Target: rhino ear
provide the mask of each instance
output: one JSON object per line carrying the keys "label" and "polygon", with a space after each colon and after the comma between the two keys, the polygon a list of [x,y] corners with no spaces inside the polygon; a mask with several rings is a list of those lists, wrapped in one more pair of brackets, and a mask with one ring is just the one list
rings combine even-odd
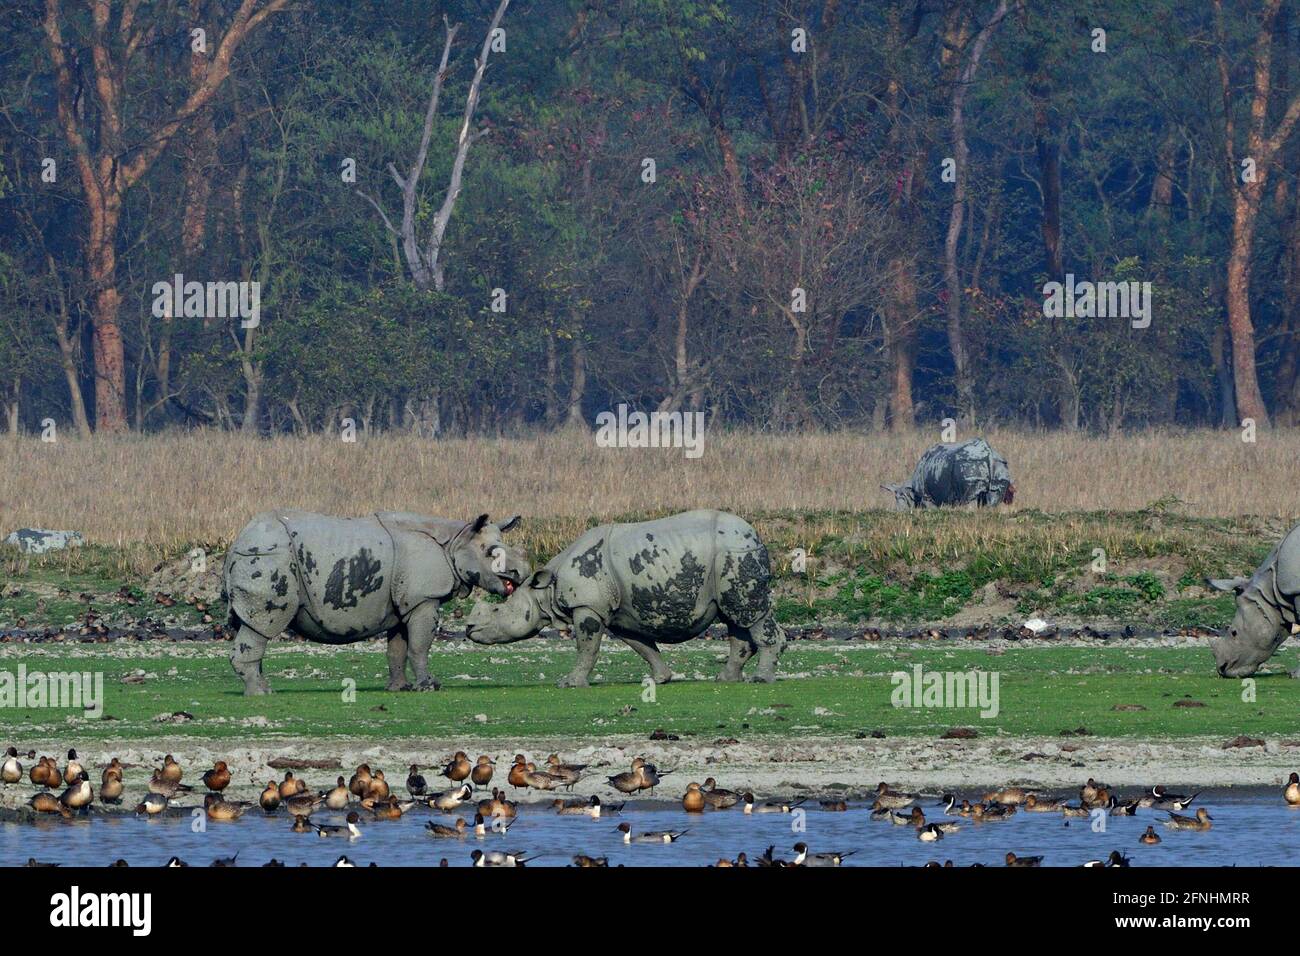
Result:
{"label": "rhino ear", "polygon": [[468,530],[470,535],[477,535],[488,524],[489,518],[489,514],[485,513],[479,515],[471,524]]}
{"label": "rhino ear", "polygon": [[499,525],[499,529],[501,533],[509,532],[519,525],[521,518],[517,513],[505,522]]}
{"label": "rhino ear", "polygon": [[533,574],[529,582],[529,586],[536,589],[545,589],[550,587],[554,582],[554,574],[548,569],[540,569]]}
{"label": "rhino ear", "polygon": [[1237,577],[1235,578],[1227,578],[1221,579],[1207,578],[1206,582],[1209,587],[1215,590],[1224,591],[1231,591],[1239,595],[1248,583],[1250,579],[1245,577]]}

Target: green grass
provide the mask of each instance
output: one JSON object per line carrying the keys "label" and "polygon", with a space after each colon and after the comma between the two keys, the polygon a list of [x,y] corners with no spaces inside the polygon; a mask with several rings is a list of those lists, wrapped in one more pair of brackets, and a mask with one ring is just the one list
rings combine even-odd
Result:
{"label": "green grass", "polygon": [[[8,646],[0,650],[0,672],[15,673],[20,661],[30,670],[103,672],[108,720],[91,720],[67,711],[0,709],[0,740],[182,736],[252,740],[285,735],[323,737],[477,736],[645,737],[657,728],[703,744],[724,737],[847,735],[880,731],[887,735],[932,738],[955,726],[975,727],[982,739],[1004,735],[1054,735],[1081,727],[1100,737],[1159,738],[1299,735],[1294,717],[1300,701],[1300,682],[1288,679],[1283,668],[1296,666],[1296,651],[1285,651],[1257,681],[1255,702],[1242,701],[1242,683],[1214,677],[1205,647],[1015,647],[998,656],[971,644],[912,646],[804,642],[793,645],[782,659],[781,671],[792,678],[773,685],[727,684],[690,679],[655,688],[652,701],[641,683],[645,665],[628,650],[607,644],[596,672],[604,682],[587,689],[559,690],[551,685],[574,661],[569,643],[543,642],[493,649],[438,645],[431,664],[445,684],[439,693],[385,693],[385,658],[375,644],[338,648],[279,643],[267,659],[266,673],[277,693],[269,698],[244,698],[226,659],[229,644],[146,644]],[[987,670],[999,673],[1000,714],[985,720],[975,710],[894,708],[890,674],[920,663],[926,671]],[[721,642],[696,642],[665,654],[675,671],[702,678],[714,676],[726,646]],[[195,715],[188,723],[159,723],[153,717],[181,710]],[[139,670],[149,675],[142,684],[123,684],[121,678]],[[1174,707],[1184,697],[1204,702],[1205,707]],[[355,700],[344,699],[345,681],[355,681]],[[1114,706],[1134,704],[1146,710],[1116,711]]]}

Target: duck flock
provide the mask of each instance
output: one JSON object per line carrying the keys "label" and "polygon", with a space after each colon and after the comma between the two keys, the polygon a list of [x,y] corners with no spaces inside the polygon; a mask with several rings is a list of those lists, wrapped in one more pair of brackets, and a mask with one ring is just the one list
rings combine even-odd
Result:
{"label": "duck flock", "polygon": [[[404,787],[392,788],[381,769],[361,763],[348,779],[338,775],[334,786],[314,789],[288,769],[281,781],[268,780],[255,801],[234,801],[223,796],[233,779],[227,763],[219,760],[199,775],[205,817],[212,822],[235,822],[249,814],[286,817],[293,832],[352,842],[364,837],[363,824],[399,822],[416,806],[424,806],[443,817],[425,821],[422,833],[438,841],[485,841],[508,836],[518,820],[519,805],[493,784],[497,763],[484,754],[472,761],[464,751],[457,751],[439,771],[451,786],[431,786],[416,765],[410,765]],[[960,833],[964,828],[1012,821],[1020,813],[1056,814],[1067,820],[1102,815],[1131,816],[1145,809],[1162,815],[1156,822],[1173,831],[1204,832],[1213,828],[1213,817],[1204,805],[1192,808],[1200,794],[1178,795],[1156,785],[1135,797],[1090,778],[1079,790],[1077,803],[1028,788],[1008,787],[987,792],[975,800],[944,793],[929,816],[920,804],[924,795],[896,790],[881,781],[870,804],[854,807],[846,800],[821,800],[814,808],[832,812],[867,811],[871,820],[911,828],[920,842],[935,843]],[[9,746],[0,767],[0,780],[6,786],[22,786],[25,779],[38,788],[27,803],[33,814],[70,820],[90,813],[95,802],[149,817],[188,807],[200,785],[184,783],[185,770],[170,753],[150,772],[146,794],[127,798],[123,763],[115,756],[102,768],[98,791],[91,785],[90,771],[73,748],[64,761]],[[711,777],[687,785],[680,802],[687,815],[738,809],[743,815],[804,813],[807,800],[758,802],[752,793],[724,789]],[[567,791],[581,780],[589,765],[568,763],[552,752],[542,768],[517,753],[504,781],[512,790]],[[795,843],[788,858],[769,845],[762,853],[718,859],[715,867],[838,866],[856,850],[813,850],[803,841]],[[628,770],[605,778],[610,788],[625,796],[654,791],[670,773],[637,756]],[[579,799],[555,798],[549,807],[556,816],[597,820],[620,814],[627,802],[611,804],[596,795]],[[522,866],[538,858],[518,851],[495,849],[485,842],[468,853],[473,866]],[[690,829],[638,832],[624,821],[616,825],[624,844],[674,844],[688,837]],[[1300,808],[1300,774],[1291,773],[1281,797],[1286,805]],[[1007,852],[1003,862],[1010,867],[1038,867],[1044,858]],[[1106,859],[1085,861],[1082,866],[1129,866],[1130,859],[1116,849]],[[574,867],[606,867],[607,856],[572,855]],[[347,814],[342,825],[318,823],[311,816],[321,810]],[[1153,823],[1138,837],[1140,846],[1158,845],[1162,839]],[[234,857],[210,861],[213,866],[237,865]],[[355,865],[344,852],[333,865]],[[165,866],[187,866],[186,862],[173,856]],[[27,866],[58,866],[29,858]],[[924,866],[953,866],[933,859]],[[284,866],[274,858],[264,866]],[[109,865],[126,866],[124,859]]]}

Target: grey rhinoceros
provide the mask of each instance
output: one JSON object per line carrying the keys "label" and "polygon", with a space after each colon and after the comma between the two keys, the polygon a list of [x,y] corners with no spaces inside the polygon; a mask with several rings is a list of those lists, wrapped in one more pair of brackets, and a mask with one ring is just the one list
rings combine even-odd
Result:
{"label": "grey rhinoceros", "polygon": [[785,636],[771,614],[769,554],[753,528],[738,516],[714,510],[697,510],[646,522],[602,525],[591,529],[532,576],[502,603],[479,602],[467,618],[466,638],[482,644],[508,643],[536,635],[546,625],[571,626],[579,654],[573,671],[558,682],[559,686],[586,686],[597,658],[604,629],[626,643],[648,663],[655,683],[671,680],[671,671],[659,655],[658,643],[679,643],[698,636],[719,619],[728,626],[731,653],[718,679],[740,680],[743,664],[757,652],[756,680],[772,681]]}
{"label": "grey rhinoceros", "polygon": [[958,443],[943,443],[932,446],[920,458],[909,481],[903,484],[881,485],[883,489],[894,494],[896,510],[972,504],[982,507],[1012,502],[1015,492],[1006,459],[979,437]]}
{"label": "grey rhinoceros", "polygon": [[[1293,527],[1251,577],[1211,579],[1207,582],[1212,588],[1236,593],[1236,613],[1228,632],[1211,642],[1219,676],[1234,678],[1249,676],[1274,654],[1290,634],[1300,633],[1300,526]],[[1300,668],[1291,675],[1300,676]]]}
{"label": "grey rhinoceros", "polygon": [[518,515],[497,526],[484,513],[471,523],[390,511],[359,518],[341,518],[300,511],[275,511],[258,515],[243,529],[226,554],[222,580],[223,596],[229,603],[231,628],[238,627],[231,662],[248,695],[270,693],[261,665],[268,640],[288,630],[314,641],[335,644],[351,643],[381,634],[388,636],[389,690],[409,689],[405,667],[410,654],[416,689],[438,689],[438,681],[428,674],[428,654],[438,625],[439,607],[453,596],[465,596],[475,587],[506,596],[528,575],[527,561],[502,543],[502,534],[517,526]]}

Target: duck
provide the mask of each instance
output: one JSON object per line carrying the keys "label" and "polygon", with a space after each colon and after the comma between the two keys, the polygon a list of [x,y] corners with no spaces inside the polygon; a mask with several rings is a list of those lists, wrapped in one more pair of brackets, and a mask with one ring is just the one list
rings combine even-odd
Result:
{"label": "duck", "polygon": [[[1283,797],[1286,803],[1290,806],[1300,806],[1300,773],[1292,772],[1289,777],[1288,782],[1283,791]],[[19,767],[19,773],[21,776],[21,767]],[[13,753],[13,748],[10,748],[10,752]]]}
{"label": "duck", "polygon": [[843,860],[858,851],[810,853],[807,844],[803,842],[799,842],[792,847],[796,857],[793,862],[797,865],[814,867],[823,866],[830,866],[837,867],[841,865]]}
{"label": "duck", "polygon": [[917,798],[916,794],[894,791],[884,782],[878,783],[876,801],[885,809],[902,809],[911,805]]}
{"label": "duck", "polygon": [[261,808],[268,813],[272,813],[276,811],[280,805],[281,799],[278,785],[272,780],[267,783],[265,790],[260,793],[258,802]]}
{"label": "duck", "polygon": [[337,776],[336,785],[325,794],[325,804],[328,809],[336,811],[342,811],[348,806],[351,796],[351,792],[345,784],[343,776]]}
{"label": "duck", "polygon": [[572,857],[573,866],[580,868],[608,868],[608,857],[593,857],[581,854],[577,854]]}
{"label": "duck", "polygon": [[527,771],[527,762],[525,756],[521,754],[515,754],[513,763],[508,772],[507,781],[512,788],[526,788],[527,784],[524,780],[523,776]]}
{"label": "duck", "polygon": [[1021,808],[1027,812],[1060,812],[1065,802],[1059,799],[1042,798],[1031,792],[1026,798]]}
{"label": "duck", "polygon": [[[433,821],[427,821],[424,829],[434,837],[449,838],[465,838],[467,825],[463,817],[457,817],[454,825],[450,826],[439,824]],[[479,819],[482,819],[480,814]]]}
{"label": "duck", "polygon": [[872,821],[887,821],[895,825],[902,826],[911,824],[911,814],[887,808],[876,802],[872,808],[871,817]]}
{"label": "duck", "polygon": [[1212,828],[1212,818],[1204,806],[1197,809],[1194,817],[1181,816],[1170,811],[1165,811],[1169,817],[1163,824],[1172,829],[1183,830],[1206,831]]}
{"label": "duck", "polygon": [[486,787],[492,780],[495,764],[487,755],[480,755],[471,771],[470,779],[475,787]]}
{"label": "duck", "polygon": [[163,864],[164,868],[182,868],[187,867],[190,865],[176,856],[172,856]]}
{"label": "duck", "polygon": [[169,798],[163,795],[151,792],[145,796],[141,802],[135,808],[135,813],[151,816],[160,814],[168,808]]}
{"label": "duck", "polygon": [[566,783],[562,778],[545,771],[539,771],[533,763],[528,763],[522,777],[528,787],[543,790],[551,790],[565,787]]}
{"label": "duck", "polygon": [[757,866],[761,868],[786,868],[801,867],[803,864],[778,858],[774,856],[775,846],[769,845],[763,854],[757,858]]}
{"label": "duck", "polygon": [[345,855],[340,855],[331,866],[334,868],[355,868],[356,864],[349,858]]}
{"label": "duck", "polygon": [[287,798],[283,797],[283,785],[281,791],[283,804],[294,817],[309,817],[320,805],[324,799],[321,795],[313,794],[298,794]]}
{"label": "duck", "polygon": [[692,781],[688,786],[687,790],[682,799],[682,806],[685,811],[694,813],[703,812],[706,806],[706,804],[700,784]]}
{"label": "duck", "polygon": [[227,788],[232,778],[226,762],[218,760],[214,764],[213,768],[205,772],[201,777],[202,781],[209,791],[219,793]]}
{"label": "duck", "polygon": [[1124,856],[1117,850],[1113,850],[1106,860],[1090,860],[1080,865],[1086,868],[1126,867],[1130,866],[1130,859]]}
{"label": "duck", "polygon": [[0,782],[11,784],[21,782],[23,775],[23,768],[18,758],[18,753],[14,745],[6,749],[4,762],[0,767]]}
{"label": "duck", "polygon": [[487,836],[488,829],[501,834],[505,835],[513,824],[513,819],[499,816],[493,817],[489,827],[482,814],[476,812],[473,826],[476,837],[482,838]]}
{"label": "duck", "polygon": [[962,825],[952,821],[940,821],[927,824],[923,809],[914,806],[908,816],[908,822],[917,829],[922,829],[928,826],[938,828],[941,832],[948,834],[960,832]]}
{"label": "duck", "polygon": [[151,794],[156,794],[171,799],[179,793],[192,791],[190,786],[166,778],[156,769],[149,780],[148,789]]}
{"label": "duck", "polygon": [[478,812],[487,818],[498,817],[512,820],[517,814],[517,805],[506,799],[504,792],[493,787],[492,797],[478,802],[477,806]]}
{"label": "duck", "polygon": [[945,834],[942,826],[938,823],[930,823],[917,829],[917,838],[923,842],[934,842],[943,838]]}
{"label": "duck", "polygon": [[307,833],[315,832],[308,816],[294,815],[291,827],[292,832]]}
{"label": "duck", "polygon": [[111,760],[104,768],[101,774],[101,785],[107,782],[109,779],[114,778],[119,781],[123,781],[124,768],[119,758],[115,756]]}
{"label": "duck", "polygon": [[729,808],[740,802],[742,796],[735,791],[719,788],[714,777],[707,777],[703,785],[702,790],[705,802],[714,808],[720,810]]}
{"label": "duck", "polygon": [[1015,787],[1009,787],[985,793],[983,802],[1018,806],[1024,803],[1031,793],[1021,788]]}
{"label": "duck", "polygon": [[376,819],[385,820],[398,820],[415,805],[416,800],[400,801],[394,795],[389,798],[376,804],[372,811]]}
{"label": "duck", "polygon": [[819,805],[822,810],[834,812],[844,812],[848,810],[848,805],[846,801],[842,800],[820,800]]}
{"label": "duck", "polygon": [[676,841],[689,832],[689,829],[678,831],[650,831],[637,834],[632,834],[629,823],[623,822],[615,829],[622,834],[624,844],[638,843],[643,844],[655,843],[664,844],[670,844]]}
{"label": "duck", "polygon": [[[642,777],[640,772],[645,760],[639,757],[633,760],[632,769],[607,778],[610,785],[615,789],[626,794],[633,794],[642,789]],[[518,764],[510,770],[510,783],[515,786],[514,781]],[[521,772],[526,772],[525,766]]]}
{"label": "duck", "polygon": [[1155,831],[1153,826],[1149,825],[1144,832],[1139,838],[1139,842],[1145,845],[1155,845],[1161,843],[1161,838]]}
{"label": "duck", "polygon": [[124,788],[124,784],[120,775],[111,775],[105,770],[99,792],[99,797],[102,803],[114,805],[120,803]]}
{"label": "duck", "polygon": [[1109,814],[1115,816],[1131,816],[1135,815],[1139,805],[1139,801],[1135,799],[1130,801],[1121,802],[1112,794],[1109,801],[1108,808]]}
{"label": "duck", "polygon": [[758,813],[788,813],[804,804],[806,797],[794,802],[784,801],[770,801],[760,805],[755,804],[755,799],[752,792],[746,792],[743,797],[745,805],[743,811],[747,815]]}
{"label": "duck", "polygon": [[1086,806],[1099,801],[1104,802],[1105,794],[1110,790],[1107,784],[1097,782],[1094,778],[1089,777],[1085,784],[1080,788],[1080,795],[1081,803]]}
{"label": "duck", "polygon": [[970,817],[973,812],[971,805],[968,800],[963,800],[961,807],[956,807],[956,798],[954,794],[949,793],[944,795],[940,803],[944,808],[944,814],[952,816],[957,816]]}
{"label": "duck", "polygon": [[350,839],[355,839],[361,837],[362,833],[358,825],[360,820],[359,815],[355,810],[347,814],[344,825],[320,825],[312,823],[309,819],[303,818],[311,828],[319,837],[346,836]]}
{"label": "duck", "polygon": [[57,786],[61,779],[57,766],[52,759],[46,756],[41,756],[38,761],[29,772],[29,778],[32,784],[42,787],[52,787]]}
{"label": "duck", "polygon": [[[593,795],[587,800],[578,800],[569,802],[557,801],[559,805],[555,807],[558,815],[578,815],[598,819],[606,809],[597,795]],[[616,812],[620,807],[610,807],[608,812]]]}
{"label": "duck", "polygon": [[996,822],[1009,820],[1016,812],[1016,807],[1012,805],[993,804],[991,807],[977,802],[972,809],[972,819],[976,822]]}
{"label": "duck", "polygon": [[1039,867],[1043,861],[1043,856],[1019,857],[1013,852],[1008,851],[1005,857],[1006,866],[1011,867]]}
{"label": "duck", "polygon": [[28,804],[37,813],[49,814],[58,813],[65,817],[71,817],[71,812],[67,806],[62,803],[59,797],[48,791],[43,791],[33,795]]}
{"label": "duck", "polygon": [[462,784],[455,788],[430,797],[427,802],[428,806],[446,813],[457,809],[463,803],[471,798],[474,788],[469,784]]}
{"label": "duck", "polygon": [[1063,803],[1059,808],[1064,818],[1086,818],[1091,815],[1091,811],[1089,807],[1085,805],[1076,806]]}
{"label": "duck", "polygon": [[204,806],[207,819],[215,821],[237,821],[251,805],[247,803],[237,802],[227,802],[219,793],[210,793],[204,796]]}
{"label": "duck", "polygon": [[1181,811],[1187,809],[1199,795],[1200,791],[1187,796],[1166,793],[1163,787],[1158,786],[1152,788],[1151,796],[1153,799],[1146,805],[1152,809],[1167,811]]}
{"label": "duck", "polygon": [[441,774],[453,782],[458,783],[468,778],[472,770],[472,766],[465,751],[457,751],[442,770]]}
{"label": "duck", "polygon": [[348,788],[353,795],[360,797],[364,797],[372,775],[371,769],[368,764],[363,763],[359,765],[349,781]]}
{"label": "duck", "polygon": [[296,778],[291,770],[286,770],[284,777],[279,786],[279,790],[282,800],[286,800],[292,797],[298,796],[304,792],[306,788],[305,782]]}
{"label": "duck", "polygon": [[63,780],[68,786],[78,782],[83,769],[75,749],[69,749],[67,753],[67,764],[63,773]]}
{"label": "duck", "polygon": [[471,854],[471,858],[475,867],[521,867],[532,858],[527,858],[519,851],[510,852],[496,851],[484,851],[476,848]]}
{"label": "duck", "polygon": [[382,800],[390,797],[390,788],[386,781],[383,770],[375,770],[367,784],[365,794],[365,799]]}
{"label": "duck", "polygon": [[641,789],[647,789],[653,794],[654,788],[661,784],[661,778],[675,772],[671,770],[660,771],[656,766],[648,762],[642,761],[639,770],[641,781]]}
{"label": "duck", "polygon": [[63,805],[73,810],[80,810],[90,806],[94,798],[94,791],[89,782],[89,777],[85,771],[81,770],[76,778],[66,790],[60,795],[59,800]]}
{"label": "duck", "polygon": [[406,785],[408,792],[413,796],[424,796],[427,789],[427,782],[423,775],[419,773],[418,765],[412,764],[409,769]]}
{"label": "duck", "polygon": [[183,776],[183,768],[175,759],[173,755],[169,753],[164,756],[163,761],[163,765],[158,772],[162,778],[173,783],[180,783]]}
{"label": "duck", "polygon": [[558,754],[553,753],[548,756],[546,772],[555,777],[559,778],[567,788],[571,789],[581,778],[581,772],[587,768],[588,764],[566,764],[561,762]]}

